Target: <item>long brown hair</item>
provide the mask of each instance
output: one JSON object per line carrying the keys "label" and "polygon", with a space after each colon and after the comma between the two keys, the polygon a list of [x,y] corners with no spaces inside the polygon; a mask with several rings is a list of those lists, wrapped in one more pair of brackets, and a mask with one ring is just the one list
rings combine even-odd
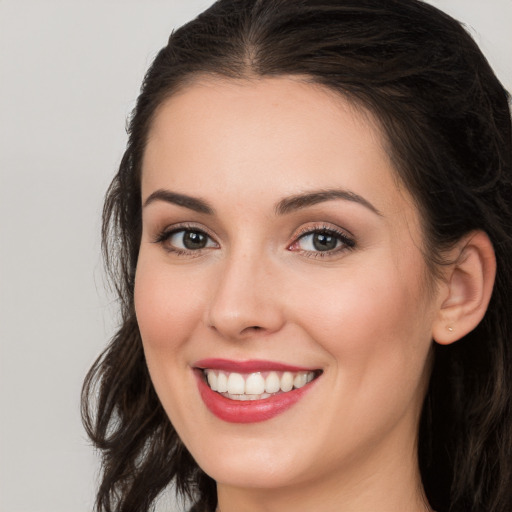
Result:
{"label": "long brown hair", "polygon": [[120,328],[86,377],[83,390],[83,417],[87,432],[103,456],[103,472],[96,505],[97,512],[146,512],[168,484],[193,502],[196,510],[214,510],[216,502],[215,482],[200,469],[181,442],[157,398],[146,367],[133,304],[134,279],[141,233],[140,173],[145,144],[155,111],[162,102],[199,75],[211,74],[234,78],[300,75],[337,92],[374,113],[383,126],[398,175],[412,193],[422,214],[429,267],[436,273],[442,251],[473,229],[485,230],[494,245],[498,269],[494,292],[485,318],[476,329],[451,347],[435,345],[433,371],[421,418],[418,455],[424,487],[431,506],[439,512],[503,512],[512,510],[512,203],[512,148],[509,98],[471,37],[458,22],[431,6],[417,0],[220,0],[196,19],[174,32],[147,72],[129,127],[129,142],[119,169],[107,193],[103,218],[103,245],[106,262],[119,297],[122,316]]}

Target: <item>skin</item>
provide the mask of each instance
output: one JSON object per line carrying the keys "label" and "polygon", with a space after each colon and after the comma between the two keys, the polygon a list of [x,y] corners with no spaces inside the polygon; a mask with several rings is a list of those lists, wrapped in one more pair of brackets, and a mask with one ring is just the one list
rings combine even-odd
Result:
{"label": "skin", "polygon": [[[156,390],[173,425],[201,468],[217,481],[220,511],[420,512],[426,510],[416,457],[418,421],[428,376],[434,324],[445,298],[430,280],[421,250],[422,236],[418,212],[406,190],[401,187],[388,156],[381,131],[371,115],[321,87],[290,78],[239,81],[208,78],[167,99],[154,118],[143,162],[142,201],[161,189],[205,200],[215,212],[205,213],[157,199],[143,207],[143,231],[136,276],[135,305],[149,370]],[[242,424],[227,423],[214,416],[202,403],[192,369],[194,361],[210,357],[238,360],[265,359],[324,371],[309,392],[293,407],[266,422]],[[278,215],[276,205],[285,198],[309,192],[336,188],[358,195],[373,206],[337,197]],[[332,252],[313,251],[303,232],[324,228],[337,230],[351,237],[353,248],[341,244]],[[181,235],[155,243],[162,230],[178,229],[184,225],[207,233],[212,238],[204,249],[179,253]]]}

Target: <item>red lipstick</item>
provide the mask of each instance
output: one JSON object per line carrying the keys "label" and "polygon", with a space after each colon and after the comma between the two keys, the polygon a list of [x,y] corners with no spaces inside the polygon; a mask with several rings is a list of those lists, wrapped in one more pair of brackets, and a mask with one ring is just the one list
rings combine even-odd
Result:
{"label": "red lipstick", "polygon": [[301,399],[312,387],[316,381],[316,379],[300,388],[285,392],[280,392],[264,399],[241,401],[228,398],[210,388],[205,380],[202,369],[214,369],[227,372],[236,372],[242,374],[269,371],[289,372],[314,371],[312,369],[267,361],[255,360],[241,362],[222,359],[205,359],[194,363],[196,380],[201,398],[206,406],[215,416],[224,421],[232,423],[254,423],[268,420],[286,411]]}
{"label": "red lipstick", "polygon": [[315,369],[284,364],[270,361],[260,360],[255,360],[237,361],[215,358],[210,358],[197,361],[193,366],[202,369],[216,369],[229,372],[248,373],[267,371],[288,371],[292,372],[307,371],[314,371]]}

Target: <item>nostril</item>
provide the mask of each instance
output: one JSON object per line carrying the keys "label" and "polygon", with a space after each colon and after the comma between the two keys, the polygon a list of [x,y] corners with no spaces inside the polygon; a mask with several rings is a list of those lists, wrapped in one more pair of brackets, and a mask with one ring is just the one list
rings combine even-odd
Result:
{"label": "nostril", "polygon": [[249,326],[243,329],[241,332],[247,334],[253,332],[258,332],[264,329],[260,326],[256,325],[254,326]]}

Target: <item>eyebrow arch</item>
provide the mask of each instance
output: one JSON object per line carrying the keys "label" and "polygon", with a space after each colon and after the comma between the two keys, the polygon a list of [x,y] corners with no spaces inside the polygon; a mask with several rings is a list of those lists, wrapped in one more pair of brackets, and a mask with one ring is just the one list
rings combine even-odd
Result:
{"label": "eyebrow arch", "polygon": [[149,196],[144,203],[143,207],[146,207],[150,204],[156,201],[162,201],[173,204],[193,210],[197,212],[210,215],[214,214],[214,209],[206,201],[183,194],[177,193],[164,189],[158,189]]}
{"label": "eyebrow arch", "polygon": [[368,201],[361,196],[353,192],[342,189],[329,189],[309,192],[288,197],[282,200],[276,205],[275,210],[277,215],[284,215],[300,209],[315,205],[327,201],[339,199],[350,201],[360,204],[381,217],[382,213]]}

